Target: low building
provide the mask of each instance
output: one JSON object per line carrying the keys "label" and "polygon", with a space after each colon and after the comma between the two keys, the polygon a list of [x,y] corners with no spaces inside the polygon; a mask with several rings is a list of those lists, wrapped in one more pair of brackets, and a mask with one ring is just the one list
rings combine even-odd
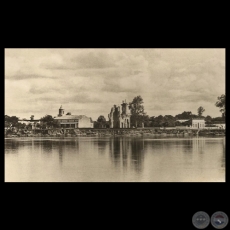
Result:
{"label": "low building", "polygon": [[219,124],[214,124],[217,128],[222,129],[226,129],[226,124],[224,123],[217,123]]}
{"label": "low building", "polygon": [[201,129],[205,128],[205,122],[204,118],[192,118],[192,128]]}
{"label": "low building", "polygon": [[176,122],[183,123],[191,120],[189,119],[179,119],[177,120],[176,121]]}
{"label": "low building", "polygon": [[53,119],[57,120],[62,128],[93,128],[93,122],[91,118],[84,115],[71,115],[71,114],[69,111],[65,116],[64,114],[64,110],[61,105],[58,116]]}
{"label": "low building", "polygon": [[34,115],[31,115],[30,120],[28,119],[22,119],[18,120],[18,123],[29,125],[30,123],[32,125],[32,129],[35,129],[33,128],[37,125],[35,124],[40,124],[41,123],[40,119],[34,119]]}
{"label": "low building", "polygon": [[[176,123],[181,123],[179,124],[184,125],[183,127],[185,128],[197,129],[201,129],[205,128],[205,122],[204,118],[194,118],[190,119],[182,119],[176,120]],[[176,126],[176,128],[178,127],[183,128],[181,127],[183,126]]]}
{"label": "low building", "polygon": [[130,128],[130,115],[131,117],[130,109],[128,107],[128,103],[124,102],[121,104],[121,108],[122,108],[120,111],[120,106],[118,106],[114,105],[111,109],[110,114],[108,114],[109,122],[110,129],[111,128]]}

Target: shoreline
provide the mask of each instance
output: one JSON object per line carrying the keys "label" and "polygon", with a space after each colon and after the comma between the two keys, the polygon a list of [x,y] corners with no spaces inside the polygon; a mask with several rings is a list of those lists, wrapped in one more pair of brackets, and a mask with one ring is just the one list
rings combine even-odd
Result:
{"label": "shoreline", "polygon": [[148,128],[143,129],[139,128],[137,129],[55,129],[35,130],[27,131],[23,130],[19,130],[6,134],[5,133],[5,138],[22,138],[37,137],[60,138],[87,137],[107,137],[126,136],[135,137],[133,136],[154,137],[181,137],[204,136],[225,136],[225,129],[214,129],[216,130],[202,129],[199,130],[195,129],[170,129]]}
{"label": "shoreline", "polygon": [[37,138],[40,139],[60,139],[60,140],[64,139],[68,139],[85,138],[83,139],[92,138],[112,138],[121,137],[125,137],[136,138],[134,137],[141,138],[149,138],[160,139],[165,138],[170,139],[177,138],[175,139],[182,138],[204,138],[222,138],[226,136],[224,135],[201,135],[203,136],[195,135],[155,135],[103,135],[105,136],[99,135],[93,135],[83,136],[77,135],[79,136],[66,136],[62,137],[56,136],[36,136],[22,137],[24,136],[16,137],[11,137],[9,136],[4,138],[5,140],[10,139],[29,139]]}

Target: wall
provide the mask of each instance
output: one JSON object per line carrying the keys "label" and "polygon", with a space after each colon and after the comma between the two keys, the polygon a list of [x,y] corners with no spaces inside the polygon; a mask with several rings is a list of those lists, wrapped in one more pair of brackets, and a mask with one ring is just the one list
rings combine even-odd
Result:
{"label": "wall", "polygon": [[111,109],[110,115],[109,113],[108,115],[110,128],[130,128],[130,114],[128,112],[128,105],[124,103],[123,105],[122,103],[122,111],[120,110],[120,106],[118,106],[114,105]]}
{"label": "wall", "polygon": [[198,129],[198,128],[201,129],[205,127],[205,121],[203,120],[192,120],[192,127]]}
{"label": "wall", "polygon": [[79,120],[79,124],[78,127],[81,128],[93,128],[93,123],[90,122],[90,118],[84,117],[83,118]]}
{"label": "wall", "polygon": [[119,121],[120,115],[120,106],[118,106],[118,107],[114,105],[115,106],[111,108],[111,111],[108,117],[109,117],[109,120],[110,128],[120,128],[120,119]]}

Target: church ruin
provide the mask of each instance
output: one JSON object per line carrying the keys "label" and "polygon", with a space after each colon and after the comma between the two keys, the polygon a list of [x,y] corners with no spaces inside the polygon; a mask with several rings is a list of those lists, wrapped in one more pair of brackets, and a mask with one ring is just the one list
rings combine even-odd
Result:
{"label": "church ruin", "polygon": [[109,113],[108,115],[110,128],[130,128],[130,115],[131,117],[130,109],[128,107],[128,103],[127,103],[123,101],[122,105],[121,103],[121,111],[119,106],[114,105],[111,109],[110,115]]}

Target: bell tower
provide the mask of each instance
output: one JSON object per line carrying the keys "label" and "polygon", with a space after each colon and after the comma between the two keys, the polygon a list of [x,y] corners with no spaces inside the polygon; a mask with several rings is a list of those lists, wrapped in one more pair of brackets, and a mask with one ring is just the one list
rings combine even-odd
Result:
{"label": "bell tower", "polygon": [[64,115],[64,109],[62,108],[62,104],[60,108],[59,107],[59,112],[58,116],[60,117],[60,116]]}
{"label": "bell tower", "polygon": [[126,103],[126,100],[122,102],[121,107],[122,105],[121,115],[120,124],[120,128],[130,128],[130,111],[128,107],[128,103]]}
{"label": "bell tower", "polygon": [[124,102],[123,100],[121,105],[122,107],[122,113],[123,115],[127,115],[129,113],[128,108],[128,104],[126,103],[126,99]]}

